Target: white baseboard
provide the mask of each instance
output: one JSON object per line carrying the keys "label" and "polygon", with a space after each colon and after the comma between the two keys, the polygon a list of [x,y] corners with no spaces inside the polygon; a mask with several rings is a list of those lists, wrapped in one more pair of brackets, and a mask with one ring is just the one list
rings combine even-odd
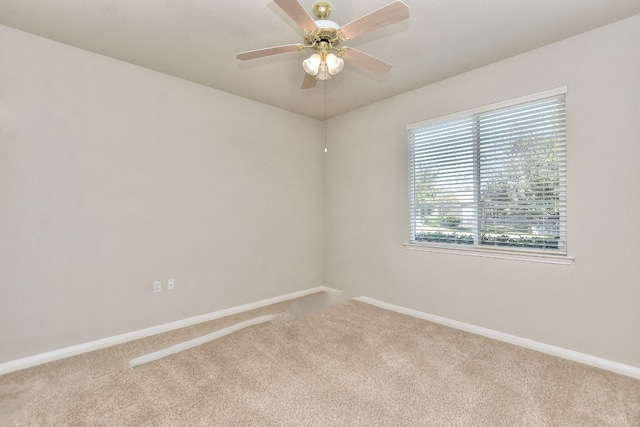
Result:
{"label": "white baseboard", "polygon": [[[320,292],[339,292],[332,288],[323,286],[313,288],[222,310],[169,323],[60,349],[3,363],[0,364],[0,375],[108,347],[205,322],[267,306]],[[381,308],[440,324],[552,355],[610,371],[633,378],[640,379],[640,368],[616,362],[563,348],[546,344],[431,314],[426,313],[362,296],[353,299]]]}
{"label": "white baseboard", "polygon": [[244,312],[320,292],[330,292],[336,290],[323,286],[313,288],[263,300],[202,315],[168,323],[161,325],[93,341],[56,350],[7,362],[0,364],[0,375],[54,361],[92,351],[170,331]]}
{"label": "white baseboard", "polygon": [[426,313],[362,296],[354,299],[374,306],[418,318],[490,338],[566,359],[613,372],[633,378],[640,379],[640,368],[612,361],[567,349],[542,343],[528,339],[461,322],[439,316]]}

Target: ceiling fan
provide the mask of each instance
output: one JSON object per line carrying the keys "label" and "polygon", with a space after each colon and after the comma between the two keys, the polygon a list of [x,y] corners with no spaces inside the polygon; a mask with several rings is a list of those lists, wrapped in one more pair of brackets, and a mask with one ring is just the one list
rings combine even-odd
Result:
{"label": "ceiling fan", "polygon": [[303,69],[307,71],[301,88],[306,89],[316,86],[316,80],[327,80],[342,70],[345,60],[349,61],[382,75],[390,71],[392,64],[353,48],[345,46],[339,47],[342,42],[391,24],[407,19],[409,15],[409,7],[401,1],[395,1],[362,17],[342,26],[326,18],[330,15],[332,8],[331,4],[327,2],[319,2],[314,5],[313,11],[319,20],[314,20],[297,0],[275,0],[273,1],[304,30],[303,43],[285,45],[243,52],[236,55],[239,60],[248,60],[283,53],[310,49],[315,51],[310,57],[303,61]]}

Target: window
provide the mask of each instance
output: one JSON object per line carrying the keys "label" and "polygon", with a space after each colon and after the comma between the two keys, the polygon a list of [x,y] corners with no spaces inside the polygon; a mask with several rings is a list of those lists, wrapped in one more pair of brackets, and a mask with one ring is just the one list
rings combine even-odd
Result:
{"label": "window", "polygon": [[502,251],[522,250],[566,255],[565,87],[557,90],[490,106],[462,114],[408,126],[410,219],[410,244],[460,248],[487,248]]}

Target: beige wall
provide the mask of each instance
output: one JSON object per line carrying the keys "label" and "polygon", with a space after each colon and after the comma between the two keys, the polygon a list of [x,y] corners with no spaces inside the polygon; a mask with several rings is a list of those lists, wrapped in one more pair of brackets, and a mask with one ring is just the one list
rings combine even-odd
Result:
{"label": "beige wall", "polygon": [[[330,146],[324,169],[325,285],[448,318],[640,367],[640,98],[640,15],[629,19],[538,50],[437,83],[329,120]],[[406,125],[459,111],[567,85],[568,183],[568,225],[569,253],[576,258],[572,266],[563,266],[404,250],[408,234]]]}
{"label": "beige wall", "polygon": [[[0,26],[0,363],[14,359],[322,285],[322,123],[241,98]],[[177,288],[174,292],[151,293],[154,279],[176,278]]]}

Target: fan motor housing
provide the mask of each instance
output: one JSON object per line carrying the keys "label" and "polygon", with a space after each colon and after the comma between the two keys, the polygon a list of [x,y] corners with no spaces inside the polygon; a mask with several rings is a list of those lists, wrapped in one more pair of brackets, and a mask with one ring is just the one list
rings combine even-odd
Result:
{"label": "fan motor housing", "polygon": [[312,31],[305,31],[304,39],[306,46],[313,46],[320,42],[324,42],[328,43],[331,47],[335,47],[339,45],[343,40],[343,39],[338,29],[330,28],[324,28],[319,25],[319,29]]}
{"label": "fan motor housing", "polygon": [[327,44],[331,48],[339,45],[344,39],[342,35],[339,31],[340,25],[333,21],[326,19],[330,14],[332,10],[331,4],[327,2],[316,2],[313,7],[313,13],[320,19],[315,21],[318,29],[313,31],[305,31],[304,39],[306,46],[315,46],[323,42]]}

